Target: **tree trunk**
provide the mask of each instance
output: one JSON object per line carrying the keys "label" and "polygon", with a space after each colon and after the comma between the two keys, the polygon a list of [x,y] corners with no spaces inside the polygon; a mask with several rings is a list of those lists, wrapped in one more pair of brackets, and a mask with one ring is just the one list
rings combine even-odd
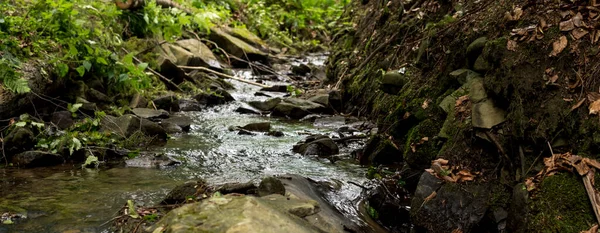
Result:
{"label": "tree trunk", "polygon": [[[119,9],[126,10],[124,9],[135,10],[141,8],[145,5],[146,0],[115,0],[115,4]],[[193,14],[190,10],[183,7],[177,3],[171,0],[156,0],[157,5],[168,8],[176,8],[181,10],[187,13],[188,14]]]}

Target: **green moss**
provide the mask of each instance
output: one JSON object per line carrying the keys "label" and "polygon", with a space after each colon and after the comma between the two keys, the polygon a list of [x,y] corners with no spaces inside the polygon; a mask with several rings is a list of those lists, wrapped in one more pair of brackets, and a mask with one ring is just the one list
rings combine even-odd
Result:
{"label": "green moss", "polygon": [[556,175],[545,178],[541,184],[540,189],[533,201],[531,205],[530,228],[529,232],[556,232],[567,233],[571,232],[576,233],[588,229],[596,222],[591,205],[584,186],[581,180],[573,174],[569,173],[561,173]]}
{"label": "green moss", "polygon": [[[424,168],[428,166],[432,160],[436,158],[440,149],[438,144],[434,138],[438,133],[441,127],[442,122],[433,118],[421,122],[416,126],[409,130],[406,138],[403,156],[406,163],[413,168]],[[427,141],[422,139],[427,138]]]}

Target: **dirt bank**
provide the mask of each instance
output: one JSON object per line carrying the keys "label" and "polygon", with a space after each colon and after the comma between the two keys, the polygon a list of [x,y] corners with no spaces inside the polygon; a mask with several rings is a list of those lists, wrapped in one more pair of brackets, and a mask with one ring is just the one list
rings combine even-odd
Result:
{"label": "dirt bank", "polygon": [[[345,15],[354,23],[335,34],[335,48],[328,63],[328,79],[331,84],[342,89],[346,112],[371,117],[377,121],[380,135],[372,139],[360,159],[364,164],[385,165],[403,172],[394,178],[405,182],[406,192],[413,195],[411,214],[414,225],[435,232],[447,232],[458,229],[464,232],[501,231],[577,232],[588,229],[596,222],[590,201],[569,190],[583,190],[583,183],[567,174],[549,178],[523,192],[521,183],[542,170],[544,158],[556,153],[571,152],[585,157],[596,158],[600,141],[596,130],[599,126],[594,105],[598,99],[598,55],[597,8],[585,1],[528,1],[364,1],[353,1]],[[446,182],[433,186],[430,192],[423,191],[428,178],[418,175],[437,158],[450,160],[442,172],[467,172],[474,175],[473,181]],[[472,211],[451,209],[454,201],[444,199],[457,196],[473,207]],[[452,215],[460,215],[467,211],[472,220],[456,219]],[[569,215],[557,213],[556,208],[574,211]],[[388,207],[378,215],[395,214]],[[466,196],[482,191],[482,195],[471,197]],[[385,175],[381,170],[374,169],[374,173]],[[563,187],[548,191],[549,186]],[[395,225],[392,221],[386,222],[381,218],[384,224]],[[546,224],[551,218],[556,224]]]}

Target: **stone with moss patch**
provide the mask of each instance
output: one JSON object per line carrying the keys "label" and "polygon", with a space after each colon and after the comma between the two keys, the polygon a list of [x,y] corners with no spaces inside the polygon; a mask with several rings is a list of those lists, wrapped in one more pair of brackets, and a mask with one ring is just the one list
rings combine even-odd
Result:
{"label": "stone with moss patch", "polygon": [[584,186],[581,180],[576,175],[569,173],[563,173],[545,178],[541,185],[538,193],[536,193],[531,204],[531,213],[528,227],[530,231],[549,233],[552,232],[577,233],[584,230],[588,230],[596,221],[591,205]]}

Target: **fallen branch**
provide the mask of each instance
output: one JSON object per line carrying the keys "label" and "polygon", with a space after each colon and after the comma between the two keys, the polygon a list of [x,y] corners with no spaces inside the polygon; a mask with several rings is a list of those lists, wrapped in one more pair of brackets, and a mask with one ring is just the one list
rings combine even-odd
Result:
{"label": "fallen branch", "polygon": [[354,135],[350,136],[341,138],[331,139],[335,142],[344,142],[350,140],[358,139],[362,139],[367,138],[367,135]]}
{"label": "fallen branch", "polygon": [[270,86],[254,82],[236,77],[222,73],[203,67],[180,66],[179,66],[177,67],[184,69],[196,70],[200,70],[212,73],[220,76],[226,78],[231,79],[249,84],[265,88]]}

